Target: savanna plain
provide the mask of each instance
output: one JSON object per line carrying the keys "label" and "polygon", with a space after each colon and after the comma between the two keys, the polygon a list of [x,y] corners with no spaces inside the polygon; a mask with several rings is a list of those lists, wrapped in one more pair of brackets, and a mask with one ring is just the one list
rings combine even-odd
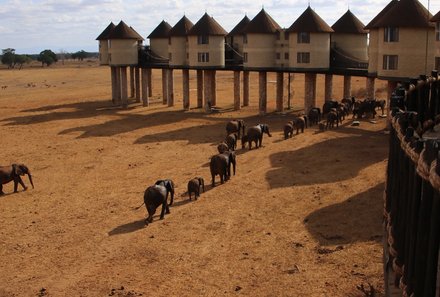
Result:
{"label": "savanna plain", "polygon": [[[251,73],[250,106],[233,112],[233,73],[225,71],[217,71],[217,103],[221,112],[208,114],[194,107],[197,100],[195,72],[190,74],[191,111],[183,111],[181,73],[175,70],[175,107],[161,105],[161,72],[153,69],[153,93],[148,108],[134,102],[125,110],[114,106],[111,101],[110,68],[98,66],[95,60],[44,67],[27,67],[21,70],[0,69],[0,166],[23,162],[30,168],[36,188],[31,188],[27,177],[22,178],[29,190],[13,194],[13,183],[4,185],[5,195],[0,197],[0,296],[383,296],[382,225],[383,195],[388,146],[385,118],[363,119],[359,126],[351,126],[351,119],[346,119],[340,127],[322,132],[315,126],[287,140],[283,139],[283,126],[303,104],[304,78],[300,73],[293,76],[291,90],[292,110],[275,113],[275,74],[268,75],[268,114],[258,116],[258,74]],[[262,149],[237,149],[237,173],[222,186],[217,176],[215,188],[211,186],[209,161],[217,146],[226,136],[225,126],[228,120],[242,118],[248,126],[266,122],[271,127],[272,138],[264,136]],[[157,180],[171,178],[176,184],[175,200],[164,220],[159,220],[160,207],[152,224],[145,226],[146,208],[134,209],[143,202],[143,191]],[[186,191],[187,182],[196,175],[205,178],[205,191],[197,201],[189,201]],[[365,91],[365,78],[352,77],[352,93],[363,100]],[[335,75],[333,85],[334,99],[342,99],[343,78]],[[318,75],[317,91],[318,105],[322,106],[324,95],[324,76]],[[384,82],[376,81],[377,97],[384,100],[386,95]]]}

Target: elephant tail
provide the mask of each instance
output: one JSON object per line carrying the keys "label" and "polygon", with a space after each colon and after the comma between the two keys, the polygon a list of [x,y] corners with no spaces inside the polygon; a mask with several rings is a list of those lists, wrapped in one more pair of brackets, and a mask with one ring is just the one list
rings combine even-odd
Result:
{"label": "elephant tail", "polygon": [[133,208],[133,210],[137,210],[142,207],[145,203],[144,201],[140,206]]}

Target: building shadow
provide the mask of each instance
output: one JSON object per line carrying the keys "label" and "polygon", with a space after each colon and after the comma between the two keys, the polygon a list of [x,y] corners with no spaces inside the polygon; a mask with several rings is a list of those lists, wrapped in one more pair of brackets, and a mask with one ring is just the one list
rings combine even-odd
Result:
{"label": "building shadow", "polygon": [[365,191],[353,196],[342,202],[322,208],[309,214],[304,220],[306,228],[315,239],[322,245],[338,245],[359,242],[373,241],[380,242],[382,238],[383,194],[385,187],[385,183],[381,183]]}

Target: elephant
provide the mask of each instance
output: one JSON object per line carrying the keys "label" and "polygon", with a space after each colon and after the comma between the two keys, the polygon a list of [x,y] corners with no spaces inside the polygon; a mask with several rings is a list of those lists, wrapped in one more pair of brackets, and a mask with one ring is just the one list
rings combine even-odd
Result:
{"label": "elephant", "polygon": [[251,150],[252,142],[255,142],[257,148],[262,146],[263,133],[265,133],[270,137],[272,137],[269,130],[269,126],[266,124],[258,124],[258,125],[248,128],[247,133],[243,139],[242,137],[242,148],[245,148],[245,145],[247,141],[249,145],[249,150]]}
{"label": "elephant", "polygon": [[229,150],[229,149],[228,145],[224,142],[220,143],[217,147],[217,149],[219,153],[223,153]]}
{"label": "elephant", "polygon": [[190,201],[191,199],[191,193],[194,193],[195,199],[196,201],[200,194],[200,188],[202,187],[203,192],[205,191],[204,184],[204,179],[201,177],[195,177],[188,182],[188,191]]}
{"label": "elephant", "polygon": [[244,120],[238,119],[240,120],[232,120],[226,124],[226,127],[227,135],[234,133],[238,133],[238,137],[239,139],[241,135],[244,135],[245,129],[245,125]]}
{"label": "elephant", "polygon": [[227,152],[215,155],[211,157],[210,164],[210,168],[212,179],[212,186],[215,187],[215,176],[220,174],[220,180],[222,184],[230,178],[231,174],[231,163],[233,166],[233,170],[234,176],[236,171],[236,157],[235,153],[231,151],[227,151]]}
{"label": "elephant", "polygon": [[331,108],[337,108],[338,104],[338,102],[333,100],[329,101],[325,101],[325,103],[323,105],[322,111],[323,115],[324,115],[328,114],[331,110]]}
{"label": "elephant", "polygon": [[296,132],[297,136],[299,133],[299,131],[300,129],[303,134],[304,132],[304,127],[307,127],[307,118],[303,116],[298,116],[293,119],[294,128],[295,126],[296,128]]}
{"label": "elephant", "polygon": [[336,123],[336,127],[338,127],[339,118],[338,115],[337,111],[331,110],[327,115],[326,129],[333,128],[334,128],[334,124]]}
{"label": "elephant", "polygon": [[230,150],[234,151],[236,148],[238,137],[239,136],[235,133],[231,133],[233,134],[229,134],[225,139],[225,142],[228,146],[229,150]]}
{"label": "elephant", "polygon": [[9,166],[0,166],[0,195],[4,195],[3,188],[3,184],[9,183],[10,181],[14,181],[14,193],[18,192],[17,191],[18,185],[19,183],[23,188],[25,192],[27,189],[20,176],[25,176],[23,175],[27,174],[33,189],[34,185],[32,180],[32,176],[27,166],[23,164],[13,164]]}
{"label": "elephant", "polygon": [[169,205],[167,203],[168,191],[166,187],[162,185],[154,185],[147,188],[144,193],[144,203],[146,207],[148,213],[148,217],[146,218],[145,223],[147,225],[153,221],[153,216],[155,213],[158,206],[162,205],[162,211],[161,209],[160,220],[164,219],[165,211],[168,215],[170,213],[169,209]]}
{"label": "elephant", "polygon": [[285,140],[292,137],[293,135],[294,125],[293,121],[288,121],[284,126],[284,138]]}
{"label": "elephant", "polygon": [[314,107],[310,109],[308,113],[309,123],[310,126],[315,125],[313,124],[318,124],[321,120],[321,112],[320,108],[319,108]]}
{"label": "elephant", "polygon": [[157,180],[155,183],[155,185],[161,185],[165,187],[167,191],[166,195],[168,199],[168,193],[170,193],[170,201],[169,205],[170,207],[173,203],[174,197],[174,188],[175,190],[174,182],[170,179],[166,179],[162,180]]}

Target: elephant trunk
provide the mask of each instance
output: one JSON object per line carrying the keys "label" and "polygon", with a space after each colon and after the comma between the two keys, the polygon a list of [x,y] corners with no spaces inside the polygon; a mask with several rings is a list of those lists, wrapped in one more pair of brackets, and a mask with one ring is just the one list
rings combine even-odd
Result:
{"label": "elephant trunk", "polygon": [[32,179],[32,174],[31,176],[30,172],[26,173],[28,174],[28,177],[33,189],[34,189],[34,185]]}

